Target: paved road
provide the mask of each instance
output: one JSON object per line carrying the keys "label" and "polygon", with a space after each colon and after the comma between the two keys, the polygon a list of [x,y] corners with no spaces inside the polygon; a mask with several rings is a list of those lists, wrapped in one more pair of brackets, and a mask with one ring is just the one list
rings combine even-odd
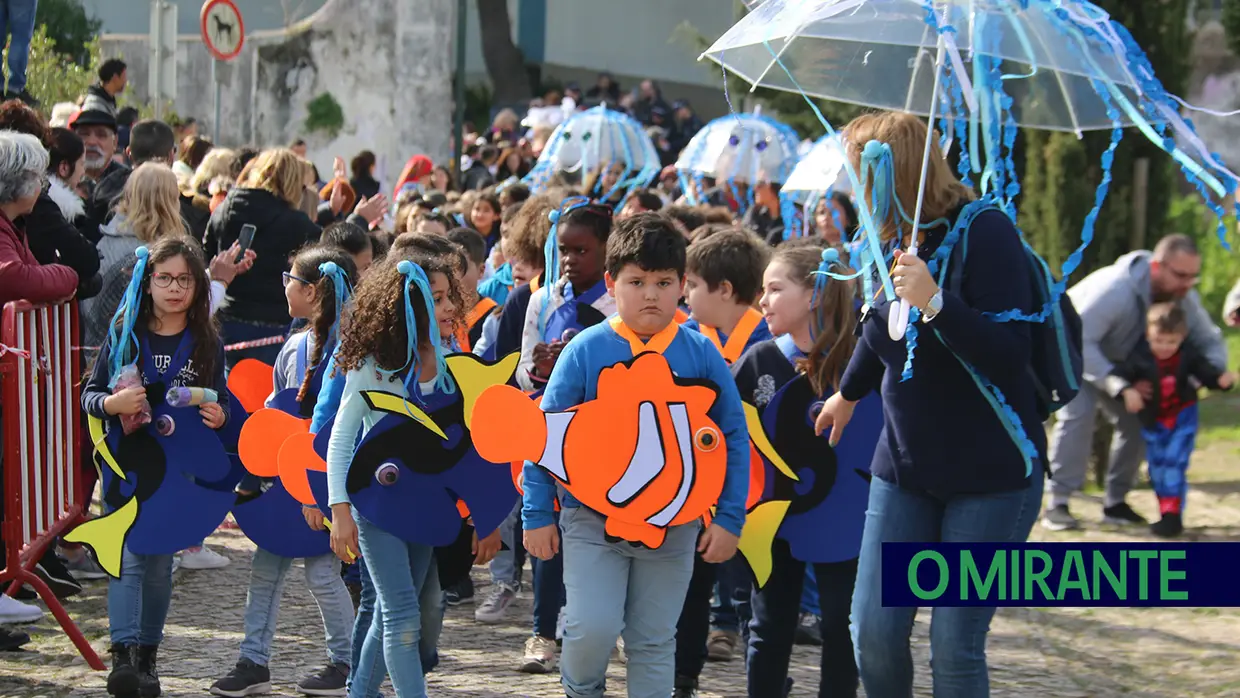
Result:
{"label": "paved road", "polygon": [[[1198,696],[1240,696],[1240,612],[1230,609],[1009,609],[999,612],[989,642],[993,695],[1020,698],[1072,698]],[[208,685],[236,663],[252,545],[235,531],[220,531],[208,542],[233,560],[222,570],[178,572],[161,664],[165,696],[206,696]],[[449,610],[442,642],[443,663],[430,679],[431,695],[479,698],[562,696],[556,676],[527,676],[514,671],[528,628],[531,606],[528,592],[521,598],[507,622],[487,627],[474,622],[472,605]],[[30,629],[35,638],[30,651],[0,655],[0,696],[104,696],[104,674],[89,671],[49,617]],[[324,661],[322,631],[317,611],[296,566],[286,587],[272,662],[273,695],[294,696],[296,680]],[[1194,501],[1197,520],[1207,526],[1194,532],[1199,539],[1240,539],[1240,497],[1229,489],[1217,493],[1201,492]],[[98,649],[106,647],[105,584],[97,581],[67,606]],[[744,696],[742,663],[708,664],[703,680],[703,697],[715,698]],[[913,642],[918,671],[916,695],[930,695],[927,633],[930,611],[920,615]],[[794,696],[816,695],[816,656],[800,647],[793,658]],[[1071,534],[1077,540],[1132,540],[1126,534],[1094,527],[1085,533]],[[613,661],[609,675],[609,695],[624,696],[624,666]],[[484,582],[483,570],[476,570],[476,580]],[[1089,515],[1096,506],[1081,507]]]}

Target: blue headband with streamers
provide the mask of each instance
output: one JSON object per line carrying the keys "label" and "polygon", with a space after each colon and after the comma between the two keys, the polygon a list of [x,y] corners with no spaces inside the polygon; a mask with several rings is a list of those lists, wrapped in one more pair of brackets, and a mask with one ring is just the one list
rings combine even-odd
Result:
{"label": "blue headband with streamers", "polygon": [[135,250],[137,261],[134,267],[130,281],[109,327],[109,339],[110,353],[109,357],[110,377],[113,382],[125,366],[130,341],[132,341],[136,358],[138,339],[134,329],[138,317],[149,258],[149,249],[142,245]]}
{"label": "blue headband with streamers", "polygon": [[[573,196],[563,200],[558,209],[549,212],[548,217],[552,224],[544,248],[545,265],[544,285],[549,289],[560,279],[560,271],[558,245],[558,226],[561,220],[574,210],[590,205],[591,201],[589,197],[583,196]],[[547,315],[550,305],[550,295],[544,303],[540,312],[539,323],[539,334],[545,329]]]}
{"label": "blue headband with streamers", "polygon": [[401,260],[397,266],[397,271],[405,277],[403,294],[407,337],[407,360],[405,365],[395,371],[380,371],[388,375],[392,375],[408,368],[405,384],[410,396],[416,398],[418,391],[413,388],[419,376],[421,365],[418,349],[418,340],[416,318],[410,290],[411,285],[416,286],[421,294],[424,302],[427,316],[428,338],[436,356],[436,375],[434,381],[434,389],[448,394],[455,392],[455,385],[448,373],[446,362],[440,342],[439,330],[435,317],[434,303],[428,277],[422,267],[409,260]]}
{"label": "blue headband with streamers", "polygon": [[330,331],[332,337],[337,335],[345,303],[351,295],[352,289],[347,274],[334,262],[329,261],[321,264],[318,269],[321,275],[332,280],[335,297],[335,318]]}

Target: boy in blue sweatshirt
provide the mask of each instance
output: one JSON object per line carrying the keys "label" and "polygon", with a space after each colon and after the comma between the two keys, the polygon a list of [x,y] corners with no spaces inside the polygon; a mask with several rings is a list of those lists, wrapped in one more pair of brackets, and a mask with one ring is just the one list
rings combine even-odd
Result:
{"label": "boy in blue sweatshirt", "polygon": [[617,317],[584,330],[564,348],[546,386],[541,404],[544,411],[563,411],[596,398],[599,372],[649,350],[662,353],[677,377],[709,380],[720,393],[708,414],[724,434],[727,456],[726,476],[713,521],[703,534],[699,522],[669,528],[664,543],[656,550],[606,538],[603,517],[561,490],[559,531],[554,523],[555,481],[546,471],[527,461],[524,470],[523,524],[525,548],[539,559],[549,559],[559,550],[563,536],[564,581],[567,594],[566,621],[561,659],[562,684],[569,698],[593,698],[604,695],[607,662],[618,635],[624,637],[629,698],[665,698],[673,692],[676,625],[693,570],[695,551],[707,562],[718,563],[733,558],[745,516],[749,463],[748,435],[741,401],[724,359],[711,343],[699,333],[681,330],[674,320],[685,277],[685,241],[670,219],[660,214],[645,213],[619,223],[607,242],[605,282],[609,293],[616,298]]}

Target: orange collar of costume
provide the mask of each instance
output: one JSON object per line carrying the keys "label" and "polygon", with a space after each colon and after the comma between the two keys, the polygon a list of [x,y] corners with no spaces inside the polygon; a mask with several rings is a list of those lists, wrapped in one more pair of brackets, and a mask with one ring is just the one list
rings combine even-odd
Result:
{"label": "orange collar of costume", "polygon": [[716,328],[705,325],[699,325],[702,334],[708,338],[722,354],[726,362],[730,365],[739,359],[753,333],[762,319],[762,314],[754,308],[749,308],[736,325],[726,344],[722,343]]}
{"label": "orange collar of costume", "polygon": [[455,335],[459,349],[464,352],[471,352],[470,332],[476,324],[498,305],[494,300],[488,297],[482,297],[465,318],[463,326],[457,329]]}
{"label": "orange collar of costume", "polygon": [[659,332],[654,335],[647,341],[643,341],[634,331],[624,324],[619,316],[614,316],[609,321],[611,327],[619,336],[628,341],[634,356],[647,352],[663,353],[675,338],[679,329],[679,325],[673,322]]}

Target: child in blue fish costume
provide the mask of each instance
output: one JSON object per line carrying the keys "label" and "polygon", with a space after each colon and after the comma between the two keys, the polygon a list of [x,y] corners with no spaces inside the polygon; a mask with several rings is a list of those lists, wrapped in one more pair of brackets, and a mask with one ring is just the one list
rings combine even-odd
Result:
{"label": "child in blue fish costume", "polygon": [[[133,276],[91,376],[82,393],[82,405],[88,415],[108,421],[110,430],[120,430],[119,417],[138,414],[164,398],[159,388],[204,387],[215,390],[219,401],[204,403],[196,410],[204,426],[217,431],[225,425],[229,412],[223,345],[210,313],[210,282],[200,247],[188,237],[168,235],[148,248],[139,248]],[[108,579],[108,609],[113,667],[107,681],[109,694],[116,696],[158,696],[161,692],[155,660],[171,600],[173,549],[164,554],[136,554],[126,544],[121,554],[119,578]],[[164,486],[165,482],[138,482],[132,498],[121,505],[110,502],[105,491],[106,516],[94,521],[98,525],[136,504],[136,513],[121,541],[147,526],[177,527],[178,522],[168,520],[149,522],[142,515],[142,504],[158,496],[147,488]],[[112,385],[122,368],[136,361],[143,385],[114,391]],[[101,549],[120,542],[95,538],[84,526],[74,531],[73,539],[91,545],[102,562],[110,557]],[[167,453],[166,478],[182,478],[174,458],[193,460],[192,454]],[[148,438],[143,427],[129,437]],[[193,502],[184,502],[188,519],[193,510]]]}

